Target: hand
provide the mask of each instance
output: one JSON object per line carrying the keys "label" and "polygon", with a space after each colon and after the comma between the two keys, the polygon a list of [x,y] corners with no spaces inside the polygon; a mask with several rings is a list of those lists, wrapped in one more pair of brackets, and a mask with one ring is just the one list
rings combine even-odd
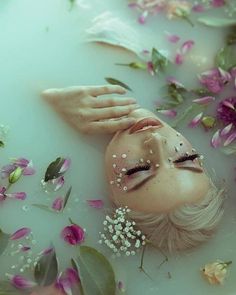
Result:
{"label": "hand", "polygon": [[47,90],[42,93],[43,97],[60,113],[65,120],[77,130],[85,134],[104,133],[111,133],[131,127],[135,122],[135,118],[127,118],[130,112],[138,107],[134,98],[120,97],[101,97],[101,95],[114,94],[123,94],[127,91],[120,86],[110,85],[105,86],[75,86],[62,89],[51,89]]}

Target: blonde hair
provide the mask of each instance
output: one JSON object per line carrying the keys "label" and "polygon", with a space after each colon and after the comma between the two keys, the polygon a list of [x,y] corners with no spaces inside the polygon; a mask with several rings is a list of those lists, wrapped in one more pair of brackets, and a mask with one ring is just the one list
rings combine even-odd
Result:
{"label": "blonde hair", "polygon": [[224,198],[223,195],[224,189],[218,190],[213,183],[206,196],[197,203],[186,204],[171,212],[165,213],[149,213],[139,212],[131,210],[129,217],[136,222],[137,227],[144,233],[149,241],[154,245],[159,248],[170,252],[174,252],[195,247],[207,240],[215,233],[217,226],[224,212],[223,205]]}

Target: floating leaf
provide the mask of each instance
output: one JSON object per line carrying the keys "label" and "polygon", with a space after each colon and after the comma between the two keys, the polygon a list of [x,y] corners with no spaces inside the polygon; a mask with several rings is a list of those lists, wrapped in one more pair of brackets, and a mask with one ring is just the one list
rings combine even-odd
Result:
{"label": "floating leaf", "polygon": [[51,209],[49,206],[41,204],[32,204],[32,206],[39,208],[43,210],[45,210],[51,212],[58,212],[56,211]]}
{"label": "floating leaf", "polygon": [[[71,261],[72,268],[77,272],[78,275],[79,273],[79,269],[75,260],[72,258]],[[79,295],[84,295],[84,293],[83,288],[81,283],[78,284],[79,291]],[[80,280],[80,277],[79,278]]]}
{"label": "floating leaf", "polygon": [[225,27],[232,26],[236,25],[236,20],[235,18],[229,19],[231,18],[225,18],[207,17],[200,17],[202,18],[198,18],[198,22],[199,22],[205,25],[213,27]]}
{"label": "floating leaf", "polygon": [[58,262],[56,256],[55,250],[41,256],[35,267],[34,273],[35,281],[40,285],[44,286],[48,286],[55,282],[56,279],[58,274]]}
{"label": "floating leaf", "polygon": [[0,147],[2,147],[2,149],[5,145],[3,141],[1,139],[0,142]]}
{"label": "floating leaf", "polygon": [[3,253],[6,248],[7,247],[10,235],[9,235],[5,233],[0,229],[0,255]]}
{"label": "floating leaf", "polygon": [[160,70],[164,71],[167,66],[168,66],[169,62],[167,58],[160,53],[157,49],[153,48],[152,51],[152,59],[153,69],[156,74],[159,70]]}
{"label": "floating leaf", "polygon": [[45,183],[46,182],[50,180],[52,180],[59,177],[64,174],[65,171],[61,171],[61,169],[66,161],[67,161],[67,159],[59,157],[55,160],[56,161],[51,162],[47,168],[44,179]]}
{"label": "floating leaf", "polygon": [[100,254],[96,249],[86,246],[79,247],[80,253],[78,257],[79,269],[80,277],[83,289],[84,290],[84,294],[89,295],[115,295],[116,289],[115,277],[113,269],[111,265],[104,255]]}
{"label": "floating leaf", "polygon": [[71,193],[72,187],[71,185],[67,192],[64,199],[63,210],[65,208],[69,199]]}
{"label": "floating leaf", "polygon": [[26,295],[25,289],[24,291],[22,291],[21,290],[14,288],[16,287],[12,286],[10,282],[6,281],[1,281],[0,284],[0,295]]}
{"label": "floating leaf", "polygon": [[227,45],[226,46],[220,49],[217,54],[215,58],[215,62],[216,66],[222,69],[227,71],[232,68],[236,65],[236,51],[234,47],[235,46],[231,46]]}
{"label": "floating leaf", "polygon": [[135,69],[140,69],[145,70],[147,69],[147,65],[145,63],[137,62],[132,62],[127,64],[121,63],[117,63],[115,64],[121,66],[125,66]]}
{"label": "floating leaf", "polygon": [[106,77],[105,80],[110,84],[114,85],[118,85],[128,90],[132,91],[132,90],[129,86],[122,82],[116,79],[110,77]]}

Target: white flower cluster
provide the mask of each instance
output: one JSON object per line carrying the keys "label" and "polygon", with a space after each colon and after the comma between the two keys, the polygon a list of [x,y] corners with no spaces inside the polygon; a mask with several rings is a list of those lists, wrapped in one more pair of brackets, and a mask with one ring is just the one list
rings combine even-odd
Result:
{"label": "white flower cluster", "polygon": [[106,245],[114,252],[117,257],[120,257],[123,252],[126,256],[135,255],[137,251],[141,247],[146,244],[146,238],[144,234],[143,236],[142,231],[135,229],[136,222],[132,221],[127,218],[127,214],[131,210],[126,206],[125,208],[121,208],[116,209],[112,219],[108,214],[103,222],[104,228],[104,233],[100,233],[101,238],[99,241],[100,244],[104,243]]}

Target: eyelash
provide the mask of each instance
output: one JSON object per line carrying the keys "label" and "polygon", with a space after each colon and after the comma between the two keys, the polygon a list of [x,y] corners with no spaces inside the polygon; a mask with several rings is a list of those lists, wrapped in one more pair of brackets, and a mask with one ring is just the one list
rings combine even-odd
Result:
{"label": "eyelash", "polygon": [[140,171],[144,171],[149,170],[151,166],[148,164],[144,164],[146,165],[140,165],[130,169],[126,172],[126,175],[131,175],[135,173]]}
{"label": "eyelash", "polygon": [[192,161],[200,156],[198,155],[200,154],[192,154],[194,155],[184,156],[174,161],[174,163],[178,163],[183,162],[188,160],[192,160]]}

